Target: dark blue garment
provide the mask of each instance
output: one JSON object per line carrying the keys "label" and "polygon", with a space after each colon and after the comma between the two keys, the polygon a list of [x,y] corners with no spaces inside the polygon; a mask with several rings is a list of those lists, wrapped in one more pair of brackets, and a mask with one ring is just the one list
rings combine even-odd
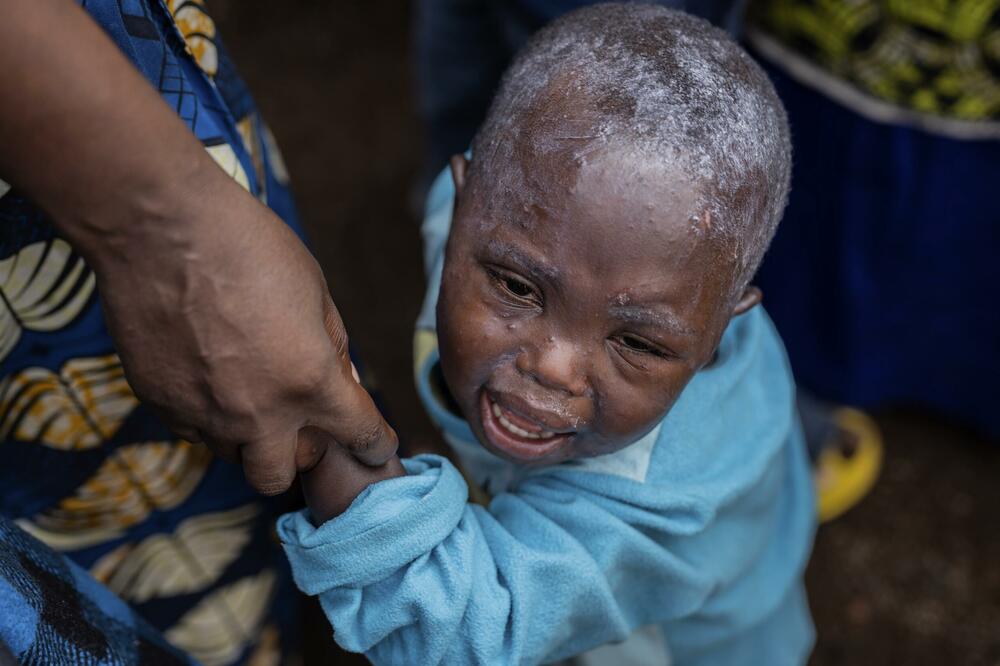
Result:
{"label": "dark blue garment", "polygon": [[0,516],[0,640],[17,662],[26,665],[59,666],[131,664],[170,666],[192,665],[196,663],[170,646],[154,629],[123,602],[97,583],[74,563],[60,556]]}
{"label": "dark blue garment", "polygon": [[770,74],[787,109],[791,125],[795,154],[790,203],[758,277],[767,307],[784,340],[799,383],[826,398],[867,407],[906,403],[931,408],[1000,437],[1000,411],[996,406],[995,378],[1000,374],[1000,310],[987,291],[1000,281],[1000,263],[996,258],[1000,225],[1000,142],[951,139],[902,126],[872,122],[772,68]]}

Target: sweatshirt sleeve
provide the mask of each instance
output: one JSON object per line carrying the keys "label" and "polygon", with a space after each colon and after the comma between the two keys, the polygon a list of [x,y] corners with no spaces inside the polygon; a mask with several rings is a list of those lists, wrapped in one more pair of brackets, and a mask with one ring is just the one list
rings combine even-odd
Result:
{"label": "sweatshirt sleeve", "polygon": [[588,490],[571,479],[541,474],[523,481],[515,491],[496,496],[488,509],[467,503],[467,485],[457,470],[446,460],[432,455],[404,461],[409,475],[374,484],[358,497],[346,513],[314,529],[305,512],[286,515],[279,522],[279,532],[300,589],[318,597],[340,645],[351,651],[364,652],[375,664],[533,664],[565,657],[606,642],[623,640],[639,626],[690,614],[701,605],[712,590],[711,567],[695,566],[693,552],[670,548],[671,536],[691,531],[696,521],[681,500],[672,513],[660,506],[653,511]]}

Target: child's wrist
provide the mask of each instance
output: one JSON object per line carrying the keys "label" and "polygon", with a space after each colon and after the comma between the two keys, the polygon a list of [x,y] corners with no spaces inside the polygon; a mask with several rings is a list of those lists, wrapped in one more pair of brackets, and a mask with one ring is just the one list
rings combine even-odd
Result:
{"label": "child's wrist", "polygon": [[337,444],[331,442],[322,458],[309,470],[301,474],[303,490],[314,524],[318,526],[346,511],[354,500],[369,486],[380,481],[405,475],[406,473],[397,455],[381,466],[371,467],[358,461],[347,451]]}

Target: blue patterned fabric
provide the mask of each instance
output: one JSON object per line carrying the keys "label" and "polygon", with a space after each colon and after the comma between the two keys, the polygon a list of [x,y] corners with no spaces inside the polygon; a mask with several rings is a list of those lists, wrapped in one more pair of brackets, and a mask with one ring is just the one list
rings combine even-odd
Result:
{"label": "blue patterned fabric", "polygon": [[[204,447],[177,439],[149,409],[138,403],[127,382],[104,322],[93,273],[32,201],[0,181],[0,515],[65,555],[80,568],[60,577],[67,595],[86,569],[170,640],[199,660],[220,664],[279,657],[282,643],[295,633],[295,606],[286,564],[272,537],[275,509],[246,486],[240,468],[216,460]],[[193,132],[220,166],[302,236],[280,157],[246,87],[236,73],[201,0],[83,0],[82,6]],[[111,636],[107,654],[118,654]]]}
{"label": "blue patterned fabric", "polygon": [[77,664],[110,665],[118,664],[181,665],[197,663],[167,644],[161,636],[129,607],[77,566],[26,534],[6,519],[0,517],[0,629],[0,639],[21,664],[73,666]]}

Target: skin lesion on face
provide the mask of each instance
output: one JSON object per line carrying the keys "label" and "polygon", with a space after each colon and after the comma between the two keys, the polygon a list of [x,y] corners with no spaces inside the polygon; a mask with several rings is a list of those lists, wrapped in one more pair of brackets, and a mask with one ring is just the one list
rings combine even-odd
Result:
{"label": "skin lesion on face", "polygon": [[544,168],[521,165],[532,170],[534,185],[519,197],[508,191],[498,195],[483,185],[468,187],[466,158],[459,156],[451,161],[457,194],[437,313],[441,368],[449,391],[480,442],[495,454],[522,465],[554,464],[571,459],[612,453],[636,441],[661,421],[694,374],[710,361],[729,319],[757,303],[759,291],[733,303],[730,267],[719,265],[725,255],[690,226],[695,193],[687,178],[672,178],[659,167],[650,170],[613,152],[600,157],[591,149],[589,161],[544,159]]}

